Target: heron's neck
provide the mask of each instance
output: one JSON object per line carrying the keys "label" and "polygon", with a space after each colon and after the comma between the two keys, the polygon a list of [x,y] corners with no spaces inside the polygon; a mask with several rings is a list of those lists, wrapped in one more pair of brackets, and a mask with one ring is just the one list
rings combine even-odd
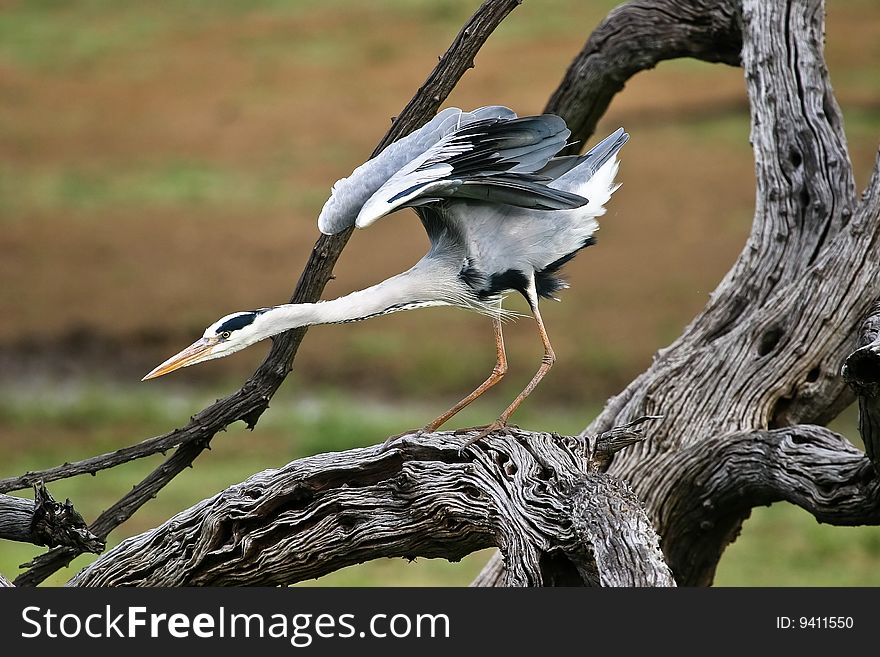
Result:
{"label": "heron's neck", "polygon": [[322,324],[343,323],[357,321],[404,310],[435,305],[444,305],[448,303],[443,294],[430,286],[420,285],[421,272],[410,270],[368,288],[331,300],[301,304],[284,304],[269,309],[262,313],[259,319],[261,331],[267,337],[294,328]]}

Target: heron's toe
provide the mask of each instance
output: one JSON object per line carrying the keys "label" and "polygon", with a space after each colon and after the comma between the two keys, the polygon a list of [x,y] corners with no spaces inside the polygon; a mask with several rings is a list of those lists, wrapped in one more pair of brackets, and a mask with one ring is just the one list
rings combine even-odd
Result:
{"label": "heron's toe", "polygon": [[420,428],[416,429],[412,429],[389,437],[385,440],[380,449],[383,452],[387,450],[396,442],[400,439],[406,436],[410,436],[416,438],[420,437],[424,433],[426,432],[425,428]]}
{"label": "heron's toe", "polygon": [[483,427],[473,427],[469,429],[456,431],[455,434],[465,433],[469,433],[479,429],[479,433],[467,440],[461,448],[463,450],[480,441],[484,438],[491,434],[510,435],[510,427],[519,428],[514,425],[510,425],[504,421],[499,419],[492,423]]}

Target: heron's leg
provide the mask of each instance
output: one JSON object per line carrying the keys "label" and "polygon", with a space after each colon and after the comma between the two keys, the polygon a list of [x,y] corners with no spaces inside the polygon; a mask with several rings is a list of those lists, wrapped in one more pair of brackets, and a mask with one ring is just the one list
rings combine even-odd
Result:
{"label": "heron's leg", "polygon": [[474,401],[503,378],[508,369],[502,331],[501,321],[493,317],[493,324],[496,347],[496,364],[488,378],[472,392],[424,428],[425,433],[435,431],[455,415]]}
{"label": "heron's leg", "polygon": [[499,417],[498,422],[505,426],[509,418],[517,409],[524,399],[530,394],[551,368],[556,360],[556,356],[551,344],[540,313],[536,303],[533,308],[533,312],[544,349],[544,353],[540,367],[532,379],[526,387]]}
{"label": "heron's leg", "polygon": [[[471,403],[502,379],[507,372],[508,368],[500,318],[493,318],[493,324],[496,348],[496,364],[488,378],[472,392],[440,416],[416,433],[429,433],[435,431],[460,411]],[[388,438],[383,445],[383,450],[400,437],[414,432],[406,432]]]}
{"label": "heron's leg", "polygon": [[487,427],[476,436],[465,443],[464,448],[475,443],[496,430],[502,429],[508,426],[508,421],[510,417],[544,377],[555,362],[556,358],[537,305],[537,301],[529,298],[530,304],[544,348],[544,353],[540,367],[532,379],[525,388],[502,413],[497,420]]}

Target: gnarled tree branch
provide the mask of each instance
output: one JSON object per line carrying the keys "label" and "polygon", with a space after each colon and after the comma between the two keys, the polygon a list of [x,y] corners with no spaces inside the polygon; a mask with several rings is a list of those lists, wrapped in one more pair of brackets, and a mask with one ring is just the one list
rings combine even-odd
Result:
{"label": "gnarled tree branch", "polygon": [[615,95],[622,90],[627,80],[637,73],[654,67],[661,61],[683,57],[690,57],[706,61],[739,65],[741,41],[737,18],[737,3],[706,0],[641,0],[623,4],[612,11],[592,33],[583,48],[570,65],[563,79],[548,101],[545,111],[565,117],[572,134],[572,139],[578,141],[567,149],[573,153],[582,148]]}
{"label": "gnarled tree branch", "polygon": [[[701,480],[689,478],[690,485],[676,482],[683,472],[664,469],[693,453],[710,460],[739,434],[760,443],[761,431],[806,423],[825,424],[853,399],[839,374],[842,362],[855,346],[859,324],[880,292],[880,176],[877,165],[861,201],[857,199],[839,110],[831,88],[823,56],[824,7],[821,0],[770,2],[747,0],[740,2],[703,3],[696,24],[741,27],[742,59],[750,105],[757,185],[756,208],[751,235],[738,261],[710,297],[709,303],[671,346],[658,352],[650,368],[611,401],[585,432],[598,432],[629,417],[662,410],[665,420],[650,440],[613,459],[608,471],[630,482],[651,514],[679,584],[710,584],[721,552],[736,535],[751,506],[722,506],[713,497],[684,517],[683,504],[700,495]],[[818,461],[804,471],[804,487],[811,476],[816,486],[839,485],[833,465],[823,474]],[[866,460],[840,445],[842,460],[857,459],[851,477],[867,476]],[[861,510],[852,517],[874,522],[872,491],[863,491]],[[759,449],[750,453],[769,472],[775,463],[770,452]],[[679,3],[645,3],[668,9],[671,23],[678,21]],[[480,582],[496,582],[499,565],[494,561]],[[804,506],[820,516],[825,510],[803,497]],[[740,465],[747,474],[759,466],[747,462]],[[863,412],[863,427],[871,425],[872,416]],[[557,108],[574,123],[568,108]]]}
{"label": "gnarled tree branch", "polygon": [[[820,522],[837,525],[880,524],[880,479],[865,455],[844,438],[824,427],[813,425],[797,425],[778,429],[732,434],[713,441],[703,441],[655,460],[655,470],[644,473],[643,487],[655,487],[661,515],[654,520],[677,540],[664,541],[665,555],[676,567],[676,574],[684,581],[700,583],[706,572],[713,572],[724,548],[735,536],[730,532],[738,532],[739,519],[747,517],[753,507],[786,500],[812,513]],[[692,545],[702,545],[705,549],[693,550]]]}
{"label": "gnarled tree branch", "polygon": [[[495,545],[506,556],[505,585],[669,586],[675,584],[659,550],[659,541],[641,505],[627,485],[591,468],[579,440],[516,431],[512,437],[491,437],[461,452],[463,437],[443,433],[404,437],[388,450],[372,447],[310,457],[258,474],[181,513],[158,528],[124,541],[77,575],[72,585],[282,585],[320,576],[349,565],[384,556],[461,558],[472,551]],[[598,451],[621,448],[616,436],[599,440]]]}
{"label": "gnarled tree branch", "polygon": [[742,256],[713,295],[709,305],[675,344],[659,353],[651,368],[624,393],[624,400],[604,412],[592,427],[614,422],[615,415],[648,412],[659,405],[667,416],[657,440],[615,460],[609,471],[630,479],[654,516],[676,578],[684,584],[710,583],[720,551],[736,534],[747,509],[721,516],[707,507],[704,516],[716,529],[698,543],[680,532],[675,496],[658,489],[650,473],[675,456],[705,441],[720,441],[722,436],[802,423],[823,423],[834,417],[850,398],[839,374],[841,362],[852,349],[858,324],[879,292],[880,238],[877,230],[880,182],[876,169],[865,195],[857,204],[837,106],[833,99],[822,55],[822,2],[766,3],[748,0],[743,3],[743,58],[752,110],[752,139],[755,149],[758,191],[754,228]]}

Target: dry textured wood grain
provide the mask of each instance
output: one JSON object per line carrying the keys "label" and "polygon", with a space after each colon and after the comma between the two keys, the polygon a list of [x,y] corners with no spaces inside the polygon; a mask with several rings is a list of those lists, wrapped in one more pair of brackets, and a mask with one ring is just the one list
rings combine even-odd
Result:
{"label": "dry textured wood grain", "polygon": [[[27,542],[32,535],[30,527],[34,511],[34,501],[22,498],[0,494],[0,539]],[[45,544],[40,541],[36,544]]]}
{"label": "dry textured wood grain", "polygon": [[[665,551],[680,584],[709,584],[722,549],[737,534],[748,509],[721,514],[707,506],[703,520],[710,525],[698,542],[676,534],[674,505],[693,494],[692,479],[666,477],[657,469],[673,455],[708,441],[727,441],[733,435],[805,423],[825,424],[852,398],[840,374],[841,364],[854,346],[857,328],[880,291],[878,276],[880,185],[876,169],[864,197],[857,203],[838,107],[833,99],[822,54],[823,14],[821,1],[780,2],[743,1],[743,60],[752,116],[752,139],[756,163],[756,209],[752,232],[740,258],[712,296],[707,308],[672,346],[658,353],[651,368],[631,385],[592,425],[591,431],[634,413],[650,413],[662,408],[666,420],[650,441],[614,460],[609,471],[630,481],[655,518]],[[782,463],[765,473],[769,478],[798,463]]]}
{"label": "dry textured wood grain", "polygon": [[[208,446],[212,438],[230,424],[242,420],[252,429],[291,369],[292,362],[307,329],[301,328],[276,336],[268,357],[239,390],[196,414],[187,425],[161,436],[145,440],[129,449],[125,455],[126,461],[168,450],[177,446],[177,451],[121,499],[100,515],[89,528],[96,535],[103,539],[193,462]],[[389,143],[404,136],[430,119],[467,70],[472,67],[476,54],[498,25],[523,0],[486,0],[465,24],[426,81],[399,115],[372,155],[377,154]],[[294,303],[317,301],[332,274],[332,269],[352,233],[348,230],[334,236],[321,236],[316,243],[290,299]],[[93,472],[119,463],[120,453],[116,452],[75,464],[66,464],[45,472],[30,473],[1,483],[0,492],[26,487],[39,480],[48,481],[86,472]],[[58,548],[34,559],[30,570],[16,578],[17,585],[36,585],[80,554],[74,549]]]}
{"label": "dry textured wood grain", "polygon": [[505,556],[504,586],[546,585],[671,586],[674,582],[659,550],[659,540],[640,502],[627,485],[592,468],[581,442],[552,435],[515,432],[512,437],[492,437],[462,452],[463,437],[445,433],[403,438],[387,451],[373,447],[305,458],[279,469],[262,472],[183,512],[156,529],[125,541],[78,574],[70,584],[82,586],[281,585],[316,577],[362,561],[383,557],[444,557],[455,561],[475,550],[497,545]]}

